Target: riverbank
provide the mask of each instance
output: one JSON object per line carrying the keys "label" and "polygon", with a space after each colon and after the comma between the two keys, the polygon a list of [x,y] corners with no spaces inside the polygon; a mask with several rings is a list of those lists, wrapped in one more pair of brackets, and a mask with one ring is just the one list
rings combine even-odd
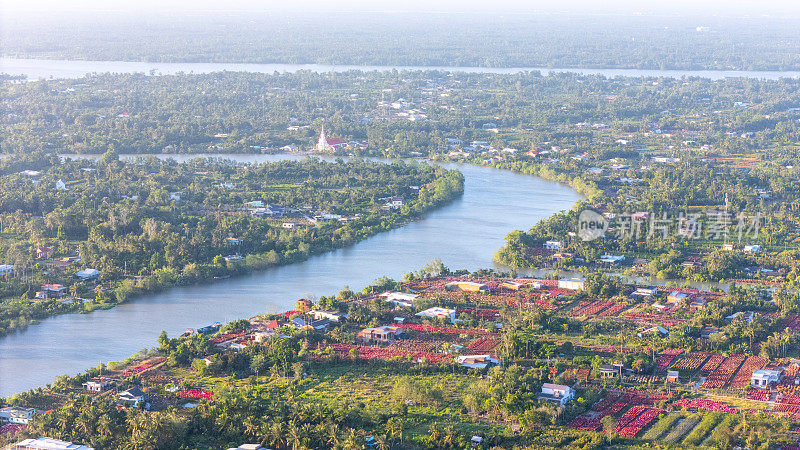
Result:
{"label": "riverbank", "polygon": [[[107,269],[110,263],[106,262],[103,272],[115,272],[102,275],[102,281],[87,300],[68,298],[64,301],[63,294],[50,296],[42,300],[30,300],[25,304],[8,299],[4,305],[6,319],[0,328],[0,334],[14,331],[54,315],[73,312],[89,313],[96,310],[104,310],[138,297],[174,287],[203,283],[240,276],[272,267],[291,264],[306,260],[313,256],[348,246],[379,233],[403,226],[422,217],[430,211],[448,204],[463,194],[463,176],[456,171],[444,171],[437,169],[439,175],[420,189],[418,198],[408,197],[402,207],[357,216],[335,226],[329,221],[319,221],[311,231],[291,236],[296,242],[285,251],[250,252],[236,239],[236,247],[223,246],[225,251],[235,251],[235,255],[226,257],[218,256],[212,261],[198,261],[190,260],[184,265],[167,265],[165,261],[150,265],[152,269],[133,277],[124,276],[120,270]],[[76,298],[79,287],[69,285],[66,277],[42,279],[42,283],[62,283]],[[137,254],[132,251],[125,263],[126,272],[132,268]],[[268,227],[265,232],[274,234],[281,230],[281,223],[277,222]],[[72,244],[81,248],[87,254],[82,241]],[[429,174],[420,180],[426,181],[433,176],[432,169]],[[14,310],[20,310],[17,315],[12,314]],[[155,252],[153,258],[162,254]],[[90,244],[97,247],[98,241]],[[92,264],[87,260],[83,264]],[[283,234],[290,233],[283,229]]]}
{"label": "riverbank", "polygon": [[53,78],[79,78],[92,73],[140,73],[148,75],[172,75],[183,72],[188,73],[209,73],[222,71],[260,73],[266,74],[305,71],[320,73],[357,71],[370,72],[405,71],[435,71],[457,73],[517,74],[527,72],[538,72],[544,75],[556,73],[570,73],[584,75],[600,75],[606,77],[665,77],[672,78],[697,77],[718,80],[737,77],[776,80],[782,78],[800,78],[800,71],[703,70],[666,70],[590,68],[514,67],[508,68],[451,66],[381,66],[357,65],[291,64],[224,63],[160,63],[154,62],[33,59],[1,57],[0,62],[0,73],[16,76],[26,75],[28,80],[35,80]]}

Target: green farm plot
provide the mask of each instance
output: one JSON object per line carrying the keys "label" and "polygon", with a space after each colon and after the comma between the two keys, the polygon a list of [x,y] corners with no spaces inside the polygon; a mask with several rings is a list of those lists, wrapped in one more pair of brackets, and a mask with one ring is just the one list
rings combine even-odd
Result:
{"label": "green farm plot", "polygon": [[684,436],[694,429],[697,424],[700,420],[700,416],[693,415],[679,422],[663,439],[666,443],[675,443],[682,439]]}
{"label": "green farm plot", "polygon": [[697,446],[702,444],[706,437],[717,424],[721,421],[724,416],[720,413],[711,413],[705,415],[698,425],[686,437],[683,441],[683,445]]}
{"label": "green farm plot", "polygon": [[642,438],[646,440],[657,440],[675,426],[680,420],[684,418],[684,414],[677,412],[676,412],[665,415],[648,430],[644,434]]}

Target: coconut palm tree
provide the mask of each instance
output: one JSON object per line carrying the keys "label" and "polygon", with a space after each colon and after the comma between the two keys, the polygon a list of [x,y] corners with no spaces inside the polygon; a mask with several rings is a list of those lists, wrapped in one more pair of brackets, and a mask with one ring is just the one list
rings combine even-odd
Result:
{"label": "coconut palm tree", "polygon": [[339,443],[339,439],[340,429],[339,425],[335,423],[331,423],[328,427],[328,435],[327,442],[331,448],[336,447]]}

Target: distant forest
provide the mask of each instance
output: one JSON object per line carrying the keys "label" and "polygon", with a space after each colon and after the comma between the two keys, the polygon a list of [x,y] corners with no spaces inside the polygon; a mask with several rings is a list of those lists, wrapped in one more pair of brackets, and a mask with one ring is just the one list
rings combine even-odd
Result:
{"label": "distant forest", "polygon": [[773,18],[708,18],[539,14],[496,15],[484,14],[337,13],[315,14],[228,13],[214,16],[198,14],[182,16],[180,20],[164,16],[134,17],[117,13],[97,13],[89,17],[27,17],[22,20],[6,20],[0,32],[0,50],[4,56],[53,59],[110,60],[169,62],[317,63],[324,64],[513,67],[776,70],[800,69],[800,28],[798,21]]}

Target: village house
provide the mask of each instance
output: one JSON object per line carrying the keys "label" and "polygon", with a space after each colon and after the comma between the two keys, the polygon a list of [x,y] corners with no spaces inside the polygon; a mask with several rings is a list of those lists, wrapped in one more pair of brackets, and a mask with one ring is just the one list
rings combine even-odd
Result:
{"label": "village house", "polygon": [[259,331],[254,333],[254,342],[259,343],[265,342],[265,341],[269,340],[270,337],[274,335],[274,332],[270,331]]}
{"label": "village house", "polygon": [[242,444],[237,447],[233,447],[226,449],[229,450],[268,450],[267,448],[263,447],[258,444],[252,444],[246,443],[248,444]]}
{"label": "village house", "polygon": [[632,294],[631,292],[631,297],[639,297],[643,299],[649,299],[658,294],[658,287],[638,287]]}
{"label": "village house", "polygon": [[331,321],[328,319],[323,319],[307,321],[300,317],[294,317],[291,322],[292,326],[298,329],[304,330],[325,331],[329,328]]}
{"label": "village house", "polygon": [[601,379],[614,378],[621,378],[624,370],[624,365],[622,364],[617,363],[613,364],[603,365],[599,367],[599,372]]}
{"label": "village house", "polygon": [[[275,218],[283,218],[286,213],[286,207],[281,205],[273,204],[269,204],[265,206],[263,204],[260,200],[256,202],[251,202],[248,204],[254,208],[250,210],[250,214],[255,217],[260,217],[267,216]],[[252,206],[257,205],[259,206]]]}
{"label": "village house", "polygon": [[667,297],[667,305],[677,305],[681,304],[683,300],[689,297],[689,294],[683,292],[677,291],[672,291]]}
{"label": "village house", "polygon": [[292,230],[294,229],[309,228],[309,225],[305,223],[296,222],[292,221],[293,222],[283,222],[282,224],[282,228]]}
{"label": "village house", "polygon": [[489,287],[482,283],[473,282],[465,281],[453,281],[445,285],[445,289],[449,291],[457,291],[480,292],[489,292]]}
{"label": "village house", "polygon": [[48,259],[51,257],[54,252],[54,248],[52,247],[46,246],[48,247],[40,247],[35,250],[36,255],[36,259]]}
{"label": "village house", "polygon": [[552,255],[552,259],[557,260],[565,260],[573,257],[574,256],[572,253],[564,252],[559,252]]}
{"label": "village house", "polygon": [[32,419],[39,411],[33,408],[25,408],[17,406],[12,406],[0,409],[0,423],[2,424],[9,423],[23,425],[29,424]]}
{"label": "village house", "polygon": [[64,285],[58,284],[47,284],[41,286],[41,290],[36,293],[36,298],[43,299],[54,298],[58,298],[62,297],[67,294],[67,289]]}
{"label": "village house", "polygon": [[100,275],[101,271],[93,268],[87,268],[80,271],[76,272],[75,276],[80,279],[84,281],[92,280],[97,279]]}
{"label": "village house", "polygon": [[705,306],[707,299],[705,296],[693,296],[690,305],[690,311],[697,311],[702,310]]}
{"label": "village house", "polygon": [[511,280],[504,280],[500,285],[500,287],[506,289],[510,290],[517,291],[523,288],[525,285],[522,283]]}
{"label": "village house", "polygon": [[575,393],[574,389],[568,386],[548,383],[543,383],[538,399],[553,403],[557,403],[563,405],[573,398]]}
{"label": "village house", "polygon": [[37,438],[29,438],[3,448],[7,450],[94,450],[94,448],[83,445],[77,444],[48,437],[39,437]]}
{"label": "village house", "polygon": [[381,210],[386,211],[392,211],[400,209],[403,205],[403,201],[401,200],[393,200],[389,202],[388,202],[381,206]]}
{"label": "village house", "polygon": [[299,299],[296,301],[295,308],[297,311],[304,312],[308,312],[313,306],[313,302],[310,300],[306,299],[302,298],[304,299]]}
{"label": "village house", "polygon": [[708,340],[712,334],[720,333],[721,329],[716,327],[710,326],[705,326],[701,328],[701,339]]}
{"label": "village house", "polygon": [[366,328],[360,331],[357,336],[357,340],[366,344],[370,344],[374,343],[381,344],[387,344],[399,338],[403,337],[405,333],[403,328],[394,326],[385,325],[380,327],[370,328]]}
{"label": "village house", "polygon": [[559,241],[547,241],[543,244],[543,248],[549,250],[560,250],[564,247],[562,247],[562,243]]}
{"label": "village house", "polygon": [[743,253],[754,254],[758,253],[762,250],[760,245],[745,245],[743,249]]}
{"label": "village house", "polygon": [[415,315],[419,317],[425,317],[435,319],[445,319],[451,323],[455,321],[456,310],[439,307],[433,307],[417,313]]}
{"label": "village house", "polygon": [[342,313],[337,310],[313,310],[311,312],[315,319],[326,319],[332,322],[338,322],[342,319],[346,318],[347,314]]}
{"label": "village house", "polygon": [[678,384],[679,382],[679,371],[673,370],[671,370],[667,372],[667,380],[668,382]]}
{"label": "village house", "polygon": [[410,308],[414,307],[413,306],[413,302],[419,295],[415,294],[399,292],[386,292],[379,295],[382,297],[384,297],[387,302],[391,302],[398,306]]}
{"label": "village house", "polygon": [[754,311],[739,311],[727,316],[726,315],[726,320],[730,322],[741,316],[748,323],[752,323],[755,313]]}
{"label": "village house", "polygon": [[82,384],[83,388],[88,391],[95,392],[102,392],[108,389],[112,386],[112,382],[110,378],[104,377],[95,377],[88,380]]}
{"label": "village house", "polygon": [[754,371],[751,377],[751,385],[756,388],[761,389],[769,389],[770,385],[773,383],[777,384],[781,379],[782,377],[782,372],[779,370],[763,369],[759,369]]}
{"label": "village house", "polygon": [[198,329],[197,328],[197,333],[202,334],[211,334],[216,332],[220,329],[222,324],[219,322],[215,322],[210,325],[205,326]]}
{"label": "village house", "polygon": [[143,391],[139,387],[134,387],[119,394],[118,402],[118,406],[127,407],[138,407],[141,405],[146,403],[147,398]]}
{"label": "village house", "polygon": [[605,254],[600,257],[599,261],[604,264],[609,265],[615,265],[621,263],[626,260],[624,255],[611,255]]}
{"label": "village house", "polygon": [[644,327],[639,330],[637,334],[640,337],[642,337],[654,334],[658,334],[662,336],[666,336],[669,334],[668,330],[662,327],[657,325],[657,326],[648,327]]}
{"label": "village house", "polygon": [[558,280],[558,287],[563,289],[578,290],[583,290],[586,282],[585,278],[575,277],[570,278],[566,278]]}
{"label": "village house", "polygon": [[487,354],[482,355],[469,355],[459,356],[456,358],[456,362],[461,365],[465,367],[479,369],[485,369],[499,364],[499,360],[491,357]]}

